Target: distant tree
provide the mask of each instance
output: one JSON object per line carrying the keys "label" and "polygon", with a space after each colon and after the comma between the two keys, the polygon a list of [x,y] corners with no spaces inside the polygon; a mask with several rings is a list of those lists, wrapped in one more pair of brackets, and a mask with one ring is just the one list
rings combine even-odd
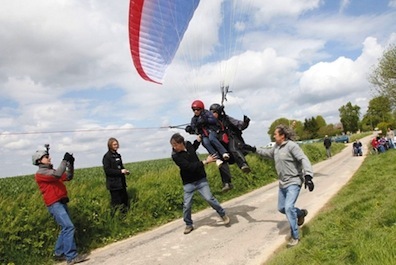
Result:
{"label": "distant tree", "polygon": [[330,136],[334,136],[338,134],[340,134],[340,130],[337,130],[333,124],[331,124],[321,127],[320,128],[318,132],[318,136],[319,138],[323,138],[326,135]]}
{"label": "distant tree", "polygon": [[391,128],[396,128],[396,109],[392,111],[391,117],[392,125],[391,123]]}
{"label": "distant tree", "polygon": [[367,124],[363,121],[362,120],[361,130],[364,131],[370,131],[374,130],[374,127],[370,126],[372,125]]}
{"label": "distant tree", "polygon": [[310,132],[306,131],[302,131],[300,138],[300,140],[307,140],[312,139]]}
{"label": "distant tree", "polygon": [[315,118],[313,117],[309,119],[305,119],[304,124],[304,131],[306,131],[310,138],[313,139],[318,137],[318,135],[319,127],[317,122]]}
{"label": "distant tree", "polygon": [[319,115],[315,117],[316,121],[316,122],[319,128],[324,127],[327,125],[325,119],[324,120],[323,116]]}
{"label": "distant tree", "polygon": [[377,125],[379,122],[379,118],[371,113],[370,114],[370,109],[368,109],[362,120],[362,126],[365,128],[371,128],[368,130],[374,130],[374,129]]}
{"label": "distant tree", "polygon": [[392,111],[391,104],[389,98],[388,98],[384,96],[379,96],[374,98],[369,101],[368,109],[366,113],[363,118],[362,123],[366,125],[369,125],[372,129],[376,127],[378,127],[379,122],[385,122],[392,123],[393,118],[392,115]]}
{"label": "distant tree", "polygon": [[389,99],[392,106],[394,109],[396,106],[396,44],[393,44],[385,51],[380,59],[378,64],[371,74],[369,80],[375,87],[379,93]]}
{"label": "distant tree", "polygon": [[337,123],[334,125],[334,126],[337,131],[341,132],[345,131],[344,130],[343,126],[341,122]]}
{"label": "distant tree", "polygon": [[387,131],[387,128],[390,127],[390,124],[386,122],[380,122],[377,126],[377,127],[382,133],[382,135],[386,135]]}
{"label": "distant tree", "polygon": [[343,126],[344,132],[354,132],[358,131],[359,127],[360,111],[360,107],[356,105],[354,107],[349,101],[347,104],[339,108],[340,118],[340,120]]}

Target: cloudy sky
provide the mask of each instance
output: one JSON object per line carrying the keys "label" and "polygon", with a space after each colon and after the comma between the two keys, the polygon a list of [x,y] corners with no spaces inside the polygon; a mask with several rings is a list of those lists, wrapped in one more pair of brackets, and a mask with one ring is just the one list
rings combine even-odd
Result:
{"label": "cloudy sky", "polygon": [[[77,0],[37,0],[33,1],[3,0],[0,12],[0,133],[1,177],[32,174],[37,170],[31,163],[31,154],[50,143],[54,165],[58,164],[66,151],[74,153],[77,168],[100,166],[108,138],[115,137],[119,140],[123,162],[129,162],[170,157],[169,137],[175,132],[181,132],[190,140],[195,139],[179,129],[168,129],[172,126],[188,123],[192,115],[190,105],[193,100],[200,99],[208,106],[221,100],[220,85],[223,81],[231,86],[225,106],[228,115],[241,119],[244,114],[252,119],[251,125],[244,133],[245,141],[253,145],[262,146],[269,142],[267,131],[272,121],[282,117],[299,120],[322,115],[328,123],[339,123],[338,108],[349,102],[360,107],[364,115],[369,100],[373,97],[373,89],[366,78],[386,48],[396,41],[396,0],[278,0],[245,0],[243,6],[232,12],[232,17],[241,18],[233,21],[234,34],[224,44],[219,34],[224,28],[223,19],[230,17],[228,13],[221,14],[221,0],[202,0],[191,22],[173,62],[168,68],[162,85],[144,81],[137,73],[132,62],[128,35],[129,1]],[[228,59],[222,55],[228,49],[234,52]],[[225,48],[231,43],[235,43],[235,48]],[[200,146],[200,153],[206,151]]]}

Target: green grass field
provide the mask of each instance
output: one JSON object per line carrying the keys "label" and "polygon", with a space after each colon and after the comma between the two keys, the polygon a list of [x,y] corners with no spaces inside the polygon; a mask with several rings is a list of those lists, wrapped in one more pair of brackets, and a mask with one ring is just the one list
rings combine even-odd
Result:
{"label": "green grass field", "polygon": [[396,180],[395,176],[396,150],[390,150],[383,154],[368,156],[353,178],[341,191],[338,195],[329,202],[319,215],[302,227],[302,239],[299,245],[291,249],[281,248],[273,258],[264,264],[269,265],[290,265],[299,264],[322,265],[364,264],[371,265],[389,265],[396,264],[396,198]]}
{"label": "green grass field", "polygon": [[[105,187],[105,177],[101,167],[77,169],[73,181],[67,184],[70,200],[69,207],[76,230],[76,241],[80,252],[88,252],[94,249],[156,227],[182,217],[182,185],[177,167],[170,158],[166,159],[131,163],[126,163],[126,167],[133,173],[128,176],[128,192],[131,199],[131,209],[125,217],[119,216],[112,218],[110,214],[110,196]],[[56,224],[47,211],[42,199],[33,175],[0,179],[0,210],[2,222],[0,224],[0,264],[53,264],[52,257],[53,246],[56,240],[59,230]],[[212,191],[217,198],[221,202],[240,196],[277,180],[272,161],[261,160],[257,155],[248,155],[247,159],[254,173],[247,175],[243,174],[234,164],[231,168],[235,189],[227,193],[221,193],[222,184],[218,170],[213,163],[207,167],[208,178]],[[303,145],[303,149],[313,163],[323,160],[326,156],[322,143]],[[194,203],[193,211],[199,211],[209,206],[198,196]],[[335,154],[344,148],[344,144],[333,144],[333,153]],[[309,228],[313,222],[304,227]],[[303,231],[304,238],[308,232]]]}

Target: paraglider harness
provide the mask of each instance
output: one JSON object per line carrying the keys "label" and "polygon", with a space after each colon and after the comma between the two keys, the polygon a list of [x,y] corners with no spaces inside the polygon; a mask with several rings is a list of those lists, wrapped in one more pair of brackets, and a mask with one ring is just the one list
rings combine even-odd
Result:
{"label": "paraglider harness", "polygon": [[208,123],[208,119],[209,119],[208,115],[208,110],[203,109],[203,110],[200,116],[194,116],[191,121],[190,125],[188,125],[185,129],[186,132],[192,134],[202,135],[204,137],[208,137],[209,135],[209,131],[212,130],[216,132],[217,132],[218,128],[217,127],[217,122],[213,116],[211,121],[216,123],[212,124]]}
{"label": "paraglider harness", "polygon": [[[219,114],[218,123],[221,128],[218,134],[219,139],[226,147],[228,150],[228,145],[232,140],[236,146],[239,150],[241,150],[244,155],[248,154],[249,152],[253,150],[253,147],[245,143],[245,142],[242,136],[242,130],[240,129],[229,120],[230,117],[226,115],[225,111],[224,110]],[[244,116],[244,122],[248,124],[243,129],[247,128],[250,120],[248,117]]]}
{"label": "paraglider harness", "polygon": [[229,141],[229,137],[227,133],[226,128],[224,125],[222,121],[218,120],[218,123],[220,126],[219,132],[217,133],[219,141],[227,145],[228,145]]}

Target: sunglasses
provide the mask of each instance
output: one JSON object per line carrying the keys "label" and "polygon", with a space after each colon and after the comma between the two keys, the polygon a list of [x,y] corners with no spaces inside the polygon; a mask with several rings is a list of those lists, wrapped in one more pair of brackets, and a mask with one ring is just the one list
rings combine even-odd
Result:
{"label": "sunglasses", "polygon": [[199,108],[192,108],[193,111],[201,111],[203,109]]}

